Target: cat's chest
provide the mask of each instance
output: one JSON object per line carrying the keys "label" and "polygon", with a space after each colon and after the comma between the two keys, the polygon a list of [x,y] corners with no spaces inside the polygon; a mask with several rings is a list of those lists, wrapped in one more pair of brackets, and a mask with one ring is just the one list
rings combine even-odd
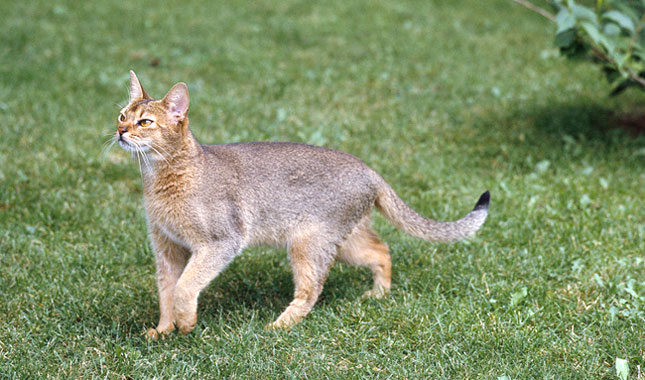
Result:
{"label": "cat's chest", "polygon": [[195,219],[195,211],[193,206],[191,206],[190,198],[185,196],[182,197],[180,193],[175,193],[174,196],[170,196],[153,192],[146,192],[144,199],[146,214],[149,223],[156,226],[160,230],[171,240],[180,245],[189,248],[195,235],[197,235]]}
{"label": "cat's chest", "polygon": [[190,243],[191,237],[195,233],[191,230],[194,229],[194,224],[190,222],[192,218],[189,211],[185,209],[186,205],[175,203],[171,204],[164,202],[157,202],[146,200],[146,213],[149,224],[156,226],[160,230],[171,240],[184,247],[190,248]]}

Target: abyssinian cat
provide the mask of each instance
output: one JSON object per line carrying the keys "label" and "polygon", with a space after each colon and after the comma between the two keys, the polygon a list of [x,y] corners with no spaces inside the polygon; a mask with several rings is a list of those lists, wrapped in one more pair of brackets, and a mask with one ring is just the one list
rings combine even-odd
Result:
{"label": "abyssinian cat", "polygon": [[447,242],[465,238],[481,228],[488,214],[489,192],[482,194],[473,211],[455,222],[438,222],[421,216],[404,203],[382,177],[353,155],[326,148],[286,142],[256,142],[219,145],[202,145],[191,134],[188,117],[189,99],[187,85],[178,82],[161,100],[152,100],[144,90],[134,72],[130,71],[130,102],[119,114],[115,138],[123,149],[137,153],[144,161],[141,168],[149,234],[156,257],[160,318],[158,325],[148,331],[148,336],[154,339],[177,328],[186,334],[196,326],[198,294],[247,246],[259,244],[286,246],[293,271],[296,295],[286,309],[269,327],[286,327],[297,322],[309,313],[318,298],[333,260],[368,267],[373,272],[373,287],[365,295],[381,298],[391,287],[391,260],[388,249],[371,227],[370,213],[374,206],[393,224],[407,233],[425,240]]}

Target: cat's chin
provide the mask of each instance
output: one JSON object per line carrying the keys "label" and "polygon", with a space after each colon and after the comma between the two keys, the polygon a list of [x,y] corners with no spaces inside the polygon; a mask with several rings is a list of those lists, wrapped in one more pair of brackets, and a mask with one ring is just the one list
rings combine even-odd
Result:
{"label": "cat's chin", "polygon": [[122,139],[118,139],[118,142],[122,149],[123,149],[129,152],[138,153],[144,153],[148,152],[149,148],[148,144],[138,144],[129,141],[124,138],[120,138]]}

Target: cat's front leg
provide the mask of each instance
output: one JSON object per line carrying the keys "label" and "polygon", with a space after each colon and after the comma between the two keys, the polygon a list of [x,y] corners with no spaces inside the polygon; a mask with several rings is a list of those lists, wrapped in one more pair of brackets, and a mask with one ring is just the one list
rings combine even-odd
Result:
{"label": "cat's front leg", "polygon": [[188,333],[194,329],[197,319],[197,302],[199,294],[230,262],[240,252],[240,246],[234,240],[220,240],[220,241],[204,244],[194,249],[186,267],[178,281],[175,288],[174,299],[174,313],[177,326],[182,333]]}
{"label": "cat's front leg", "polygon": [[148,339],[157,339],[159,335],[163,336],[174,330],[175,317],[174,314],[174,297],[175,287],[187,263],[190,253],[187,249],[175,243],[171,240],[158,228],[154,226],[150,226],[150,236],[156,259],[158,293],[159,299],[160,317],[159,322],[156,328],[149,328],[147,335]]}

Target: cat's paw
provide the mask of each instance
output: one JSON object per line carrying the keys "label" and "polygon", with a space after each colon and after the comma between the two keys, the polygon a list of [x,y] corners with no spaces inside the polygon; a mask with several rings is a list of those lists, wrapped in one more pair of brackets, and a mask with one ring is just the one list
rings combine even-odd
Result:
{"label": "cat's paw", "polygon": [[171,326],[164,328],[159,327],[155,328],[149,328],[146,334],[146,339],[149,341],[155,341],[161,338],[163,339],[167,335],[174,330],[174,326],[171,325]]}
{"label": "cat's paw", "polygon": [[[174,308],[175,324],[181,333],[187,334],[195,328],[197,320],[197,305],[196,298],[191,298],[184,296],[178,292],[175,295],[175,303]],[[186,301],[187,298],[190,301]]]}
{"label": "cat's paw", "polygon": [[303,316],[293,311],[298,309],[291,306],[280,315],[275,321],[266,326],[266,329],[269,330],[286,329],[294,325],[300,321]]}
{"label": "cat's paw", "polygon": [[372,289],[367,291],[363,294],[363,298],[369,298],[380,299],[384,298],[387,294],[388,293],[387,289],[383,288],[384,287],[380,287],[378,288]]}
{"label": "cat's paw", "polygon": [[288,323],[282,320],[279,319],[265,326],[266,331],[267,330],[280,330],[289,328],[294,323]]}
{"label": "cat's paw", "polygon": [[194,313],[193,314],[186,316],[182,318],[177,318],[176,325],[180,332],[184,334],[188,334],[189,333],[195,328],[197,320],[197,315],[198,314]]}
{"label": "cat's paw", "polygon": [[163,335],[158,332],[155,328],[149,328],[146,334],[146,340],[150,342],[155,341],[157,341],[161,336],[163,339]]}

